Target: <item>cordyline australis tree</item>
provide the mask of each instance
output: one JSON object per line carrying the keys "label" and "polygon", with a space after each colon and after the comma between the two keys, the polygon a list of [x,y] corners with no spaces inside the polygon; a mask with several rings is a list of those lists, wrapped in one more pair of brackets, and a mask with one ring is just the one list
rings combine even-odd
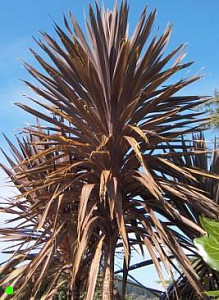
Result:
{"label": "cordyline australis tree", "polygon": [[[41,83],[40,87],[26,81],[28,86],[41,97],[41,101],[30,99],[41,107],[43,111],[21,104],[17,105],[45,122],[26,129],[27,137],[19,140],[19,150],[9,142],[14,155],[14,161],[6,156],[13,169],[3,167],[21,193],[14,199],[9,199],[0,211],[17,215],[14,219],[19,225],[1,229],[2,238],[18,241],[16,250],[12,249],[12,256],[0,270],[9,274],[0,284],[10,283],[15,289],[17,299],[35,299],[41,286],[46,283],[47,288],[41,299],[51,299],[64,283],[69,291],[69,299],[93,299],[97,277],[101,273],[103,278],[102,299],[113,299],[114,258],[117,248],[123,246],[124,255],[122,299],[124,299],[131,252],[138,245],[143,254],[147,250],[162,281],[161,262],[172,277],[172,256],[176,259],[197,296],[204,299],[203,288],[192,265],[184,252],[179,233],[171,228],[172,223],[185,232],[192,231],[196,237],[205,233],[194,218],[184,212],[191,207],[198,213],[214,219],[218,216],[218,204],[194,184],[198,178],[218,177],[214,174],[192,166],[186,167],[180,158],[185,155],[180,136],[200,130],[206,120],[197,111],[193,112],[193,108],[205,102],[206,98],[195,96],[176,96],[177,92],[200,77],[182,79],[170,85],[161,85],[169,78],[180,70],[188,67],[191,63],[182,64],[182,45],[164,57],[163,51],[171,35],[171,26],[167,27],[162,36],[148,39],[155,16],[155,11],[147,15],[145,9],[130,39],[127,27],[128,5],[124,0],[119,10],[115,4],[113,11],[107,11],[96,4],[96,13],[90,6],[90,20],[86,24],[89,42],[71,13],[69,22],[64,18],[67,33],[55,25],[61,44],[42,31],[45,42],[36,41],[51,59],[52,65],[31,50],[45,72],[41,72],[26,63],[26,69]],[[178,55],[170,68],[169,64],[174,55]],[[25,291],[27,284],[30,288],[26,295]],[[148,47],[143,48],[148,40]]]}

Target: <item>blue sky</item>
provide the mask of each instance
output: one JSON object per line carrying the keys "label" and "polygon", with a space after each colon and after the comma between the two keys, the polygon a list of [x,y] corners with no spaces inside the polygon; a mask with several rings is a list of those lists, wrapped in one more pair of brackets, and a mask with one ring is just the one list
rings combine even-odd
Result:
{"label": "blue sky", "polygon": [[[39,30],[44,30],[54,36],[53,23],[53,19],[62,26],[62,13],[67,13],[70,8],[81,24],[83,24],[83,9],[87,10],[89,1],[85,0],[78,1],[66,0],[22,0],[20,1],[14,0],[0,2],[0,10],[1,14],[0,23],[0,99],[1,103],[0,116],[0,131],[10,134],[14,128],[25,126],[25,121],[31,120],[31,117],[13,105],[13,102],[25,101],[22,96],[24,94],[28,95],[29,92],[20,79],[31,79],[22,65],[21,59],[26,60],[32,64],[36,64],[27,47],[38,48],[33,40],[32,36],[40,37]],[[131,31],[145,5],[148,5],[150,11],[157,7],[157,16],[154,28],[157,32],[158,25],[161,33],[168,22],[174,25],[172,36],[167,51],[172,49],[182,43],[187,43],[187,55],[184,61],[195,61],[194,65],[180,75],[192,75],[200,72],[205,74],[204,78],[187,88],[184,92],[195,94],[203,94],[212,95],[215,88],[219,88],[219,21],[218,16],[219,2],[216,0],[207,1],[203,0],[185,0],[181,1],[169,0],[158,0],[148,1],[136,0],[130,1],[130,17],[129,19]],[[113,4],[113,0],[107,0],[104,5],[111,8]]]}
{"label": "blue sky", "polygon": [[[31,36],[40,37],[39,30],[44,30],[55,37],[52,23],[54,19],[59,25],[62,25],[62,13],[67,13],[70,8],[80,24],[83,24],[83,9],[87,10],[89,1],[82,0],[78,1],[66,0],[10,0],[8,1],[0,1],[0,92],[0,132],[4,132],[11,137],[14,129],[25,126],[25,122],[32,121],[31,117],[20,109],[13,105],[14,102],[24,102],[23,95],[31,94],[20,79],[32,80],[23,67],[20,59],[27,61],[34,65],[36,64],[28,49],[29,46],[38,49]],[[200,72],[206,74],[205,77],[191,86],[186,88],[185,93],[192,94],[212,95],[215,88],[219,88],[219,20],[218,16],[219,6],[219,0],[213,0],[209,1],[203,0],[185,0],[181,1],[171,0],[154,0],[148,1],[136,0],[130,1],[130,11],[129,22],[131,31],[145,5],[148,5],[149,11],[157,7],[157,16],[154,28],[155,33],[158,27],[161,33],[168,22],[174,25],[173,34],[166,52],[183,43],[187,43],[187,55],[184,61],[195,61],[194,65],[184,72],[181,76],[193,75]],[[156,278],[152,270],[145,272],[136,272],[136,277],[140,279],[145,285],[151,285]],[[1,196],[9,193],[9,190],[1,187],[0,192]],[[104,2],[106,7],[112,8],[113,1],[108,0]],[[0,148],[6,146],[2,138],[0,140]],[[0,185],[3,181],[4,175],[0,172]],[[3,160],[1,154],[0,159]]]}

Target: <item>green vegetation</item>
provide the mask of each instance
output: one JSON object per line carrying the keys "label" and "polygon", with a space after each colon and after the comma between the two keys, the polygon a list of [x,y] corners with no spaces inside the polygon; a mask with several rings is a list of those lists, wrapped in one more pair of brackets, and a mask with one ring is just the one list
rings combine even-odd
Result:
{"label": "green vegetation", "polygon": [[[201,218],[200,221],[203,227],[207,233],[207,235],[203,237],[195,239],[194,242],[195,245],[198,249],[200,254],[203,258],[211,267],[213,269],[219,272],[219,222],[217,221],[205,218]],[[217,291],[208,291],[205,293],[209,296],[215,297],[219,297],[219,290],[215,290]]]}
{"label": "green vegetation", "polygon": [[194,243],[195,245],[198,249],[200,254],[203,258],[211,267],[211,268],[217,270],[219,273],[219,222],[209,219],[205,218],[201,218],[200,222],[207,233],[207,235],[199,238],[194,239]]}
{"label": "green vegetation", "polygon": [[216,90],[215,89],[214,96],[205,104],[206,112],[209,113],[210,117],[210,125],[214,127],[219,127],[219,92]]}

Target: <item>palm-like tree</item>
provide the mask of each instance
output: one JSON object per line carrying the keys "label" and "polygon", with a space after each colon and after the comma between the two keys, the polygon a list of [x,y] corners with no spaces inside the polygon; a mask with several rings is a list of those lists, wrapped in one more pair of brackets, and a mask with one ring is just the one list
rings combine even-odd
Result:
{"label": "palm-like tree", "polygon": [[[10,270],[9,266],[18,267],[5,278],[4,283],[10,282],[16,287],[18,300],[28,283],[31,287],[30,298],[34,299],[43,283],[48,282],[47,289],[42,299],[51,299],[61,285],[66,283],[70,299],[78,299],[81,294],[88,300],[93,299],[98,273],[103,275],[102,299],[113,299],[114,260],[117,249],[122,246],[124,251],[123,282],[122,298],[124,299],[131,252],[137,245],[144,254],[146,248],[163,282],[161,261],[172,277],[170,254],[174,256],[180,265],[185,275],[198,297],[204,298],[202,285],[197,278],[195,270],[184,252],[181,240],[177,232],[172,230],[172,224],[186,232],[190,231],[195,236],[205,233],[195,220],[184,214],[186,207],[191,205],[197,213],[213,218],[218,217],[218,205],[195,186],[197,171],[201,178],[215,177],[217,175],[182,164],[180,157],[185,155],[184,150],[188,146],[182,145],[180,136],[200,130],[206,120],[198,116],[202,114],[191,110],[207,100],[198,96],[177,96],[176,93],[184,87],[197,80],[199,76],[180,80],[172,84],[163,86],[164,82],[179,71],[191,65],[191,63],[182,64],[183,46],[179,47],[164,57],[163,51],[169,39],[172,27],[168,26],[161,36],[149,39],[150,33],[155,16],[155,11],[149,14],[144,10],[131,38],[128,32],[128,4],[123,0],[119,10],[115,4],[113,11],[107,11],[96,4],[96,14],[90,6],[90,19],[86,24],[89,41],[85,37],[74,17],[70,14],[71,25],[64,17],[67,33],[55,25],[61,44],[44,32],[42,34],[45,42],[37,41],[39,45],[50,57],[52,65],[31,50],[45,72],[40,72],[25,62],[26,69],[41,83],[40,87],[31,82],[25,82],[37,94],[41,96],[41,100],[30,99],[44,109],[38,110],[22,104],[17,105],[42,120],[42,123],[27,129],[27,138],[19,141],[20,153],[14,145],[10,144],[15,156],[15,162],[8,157],[12,170],[3,167],[20,191],[20,195],[15,199],[10,199],[8,207],[1,209],[6,212],[19,215],[16,220],[22,222],[14,228],[2,229],[1,234],[6,238],[18,240],[18,248],[8,263],[3,266],[2,271]],[[177,55],[175,60],[170,67],[171,59]],[[177,155],[178,160],[173,160],[173,155]],[[177,148],[177,154],[170,151]]]}

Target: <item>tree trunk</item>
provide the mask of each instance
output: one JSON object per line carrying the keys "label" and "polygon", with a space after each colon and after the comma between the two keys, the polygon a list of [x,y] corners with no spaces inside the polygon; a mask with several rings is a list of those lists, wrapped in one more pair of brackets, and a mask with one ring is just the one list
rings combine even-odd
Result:
{"label": "tree trunk", "polygon": [[105,257],[105,265],[103,277],[102,294],[102,300],[114,300],[114,295],[113,291],[114,285],[114,254],[115,248],[113,244],[112,238],[111,237],[108,249],[106,250]]}
{"label": "tree trunk", "polygon": [[74,288],[69,290],[68,289],[67,295],[67,299],[70,300],[79,300],[80,298],[80,282],[78,282]]}

